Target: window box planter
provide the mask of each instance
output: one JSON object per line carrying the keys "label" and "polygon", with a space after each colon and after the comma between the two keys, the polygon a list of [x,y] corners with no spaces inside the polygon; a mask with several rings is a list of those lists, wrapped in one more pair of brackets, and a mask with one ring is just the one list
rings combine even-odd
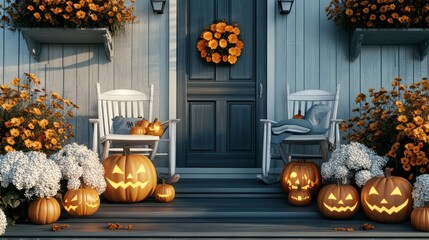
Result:
{"label": "window box planter", "polygon": [[43,44],[55,43],[62,44],[104,44],[104,48],[106,53],[106,57],[111,60],[113,56],[113,43],[111,35],[107,28],[74,29],[52,28],[21,28],[22,34],[27,44],[28,49],[30,53],[35,59],[39,59]]}
{"label": "window box planter", "polygon": [[350,50],[350,58],[353,62],[360,54],[362,45],[374,45],[378,44],[391,45],[419,45],[420,61],[428,54],[429,29],[416,28],[400,29],[378,29],[374,28],[368,29],[362,28],[358,28],[353,31],[353,34],[351,39]]}

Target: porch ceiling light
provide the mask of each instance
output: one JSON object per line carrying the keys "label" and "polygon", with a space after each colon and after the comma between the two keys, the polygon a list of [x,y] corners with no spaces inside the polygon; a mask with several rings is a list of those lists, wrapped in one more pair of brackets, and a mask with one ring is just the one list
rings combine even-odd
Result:
{"label": "porch ceiling light", "polygon": [[158,14],[162,14],[164,13],[164,9],[166,4],[166,0],[150,0],[152,8],[154,13]]}
{"label": "porch ceiling light", "polygon": [[294,0],[278,0],[278,5],[280,12],[280,14],[289,14],[292,8],[292,7]]}

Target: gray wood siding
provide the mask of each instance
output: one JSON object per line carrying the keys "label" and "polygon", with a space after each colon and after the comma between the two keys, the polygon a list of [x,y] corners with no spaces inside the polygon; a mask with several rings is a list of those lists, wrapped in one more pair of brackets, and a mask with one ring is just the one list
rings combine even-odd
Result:
{"label": "gray wood siding", "polygon": [[[169,24],[168,3],[165,13],[161,15],[153,14],[149,1],[138,1],[134,3],[137,22],[127,26],[125,34],[114,36],[114,56],[111,62],[106,59],[103,46],[87,44],[54,44],[44,45],[39,62],[32,58],[28,52],[26,44],[20,32],[13,32],[0,28],[0,82],[7,83],[16,76],[22,77],[24,72],[34,72],[49,90],[56,91],[77,103],[80,107],[73,121],[76,131],[76,141],[91,146],[91,136],[88,118],[96,116],[95,82],[100,82],[103,90],[124,87],[147,91],[149,84],[154,84],[156,93],[154,115],[164,119],[168,118],[168,68]],[[339,112],[339,117],[346,119],[351,115],[351,109],[355,107],[354,99],[358,92],[366,92],[368,88],[388,87],[393,77],[400,75],[405,83],[411,83],[427,76],[428,70],[428,57],[420,61],[417,46],[383,45],[363,45],[361,55],[353,63],[349,59],[349,42],[350,34],[341,30],[326,18],[324,9],[329,4],[329,0],[295,0],[291,13],[287,15],[279,15],[277,7],[277,1],[267,0],[268,10],[275,15],[274,27],[275,33],[267,38],[274,38],[275,45],[270,47],[275,48],[274,119],[279,120],[285,115],[284,92],[288,82],[292,91],[310,88],[319,88],[332,91],[339,82],[341,89]],[[240,63],[253,56],[241,56]],[[237,75],[238,79],[248,77]],[[243,105],[239,108],[246,110]]]}

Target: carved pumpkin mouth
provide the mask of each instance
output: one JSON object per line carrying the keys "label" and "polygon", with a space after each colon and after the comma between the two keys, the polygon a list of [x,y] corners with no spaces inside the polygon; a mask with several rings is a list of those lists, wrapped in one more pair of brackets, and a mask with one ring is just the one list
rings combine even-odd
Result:
{"label": "carved pumpkin mouth", "polygon": [[70,211],[71,210],[75,211],[81,203],[80,203],[76,205],[74,205],[64,206],[64,207],[69,213]]}
{"label": "carved pumpkin mouth", "polygon": [[95,208],[99,206],[99,203],[98,202],[94,204],[86,203],[87,206],[91,208]]}
{"label": "carved pumpkin mouth", "polygon": [[121,182],[115,182],[106,177],[106,178],[111,186],[115,189],[118,189],[120,187],[124,189],[125,189],[129,187],[134,188],[141,187],[139,188],[143,189],[147,186],[148,182],[149,181],[143,182],[134,182],[136,183],[120,181]]}
{"label": "carved pumpkin mouth", "polygon": [[160,197],[164,197],[165,198],[170,197],[170,194],[165,194],[159,193],[158,196]]}
{"label": "carved pumpkin mouth", "polygon": [[309,196],[304,196],[306,197],[299,196],[297,197],[291,196],[291,198],[297,201],[302,201],[306,200],[310,198]]}
{"label": "carved pumpkin mouth", "polygon": [[324,202],[323,203],[326,209],[327,208],[329,211],[334,212],[342,212],[351,211],[351,212],[355,210],[358,204],[358,202],[355,203],[354,206],[348,206],[342,207],[344,206],[338,207],[332,206],[332,207],[328,205]]}
{"label": "carved pumpkin mouth", "polygon": [[393,206],[390,208],[388,208],[384,206],[380,207],[375,205],[371,205],[366,199],[365,201],[367,205],[370,209],[371,211],[375,211],[374,210],[380,213],[386,212],[387,214],[391,215],[391,214],[400,212],[403,209],[408,205],[408,199],[406,199],[401,205],[397,206]]}

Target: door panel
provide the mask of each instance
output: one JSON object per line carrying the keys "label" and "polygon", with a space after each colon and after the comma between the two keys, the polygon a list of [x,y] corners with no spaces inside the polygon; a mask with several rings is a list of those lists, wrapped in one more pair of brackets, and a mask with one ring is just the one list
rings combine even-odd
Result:
{"label": "door panel", "polygon": [[[178,117],[182,120],[178,129],[178,167],[260,167],[260,153],[261,139],[257,137],[262,132],[260,128],[259,119],[265,117],[265,94],[259,95],[259,84],[265,85],[266,67],[266,63],[259,59],[265,59],[266,39],[266,5],[265,1],[251,0],[185,0],[179,2],[178,29],[179,36],[183,36],[178,42]],[[196,48],[197,39],[204,28],[219,19],[237,23],[241,31],[240,36],[244,43],[242,53],[234,65],[208,63],[201,59]]]}

